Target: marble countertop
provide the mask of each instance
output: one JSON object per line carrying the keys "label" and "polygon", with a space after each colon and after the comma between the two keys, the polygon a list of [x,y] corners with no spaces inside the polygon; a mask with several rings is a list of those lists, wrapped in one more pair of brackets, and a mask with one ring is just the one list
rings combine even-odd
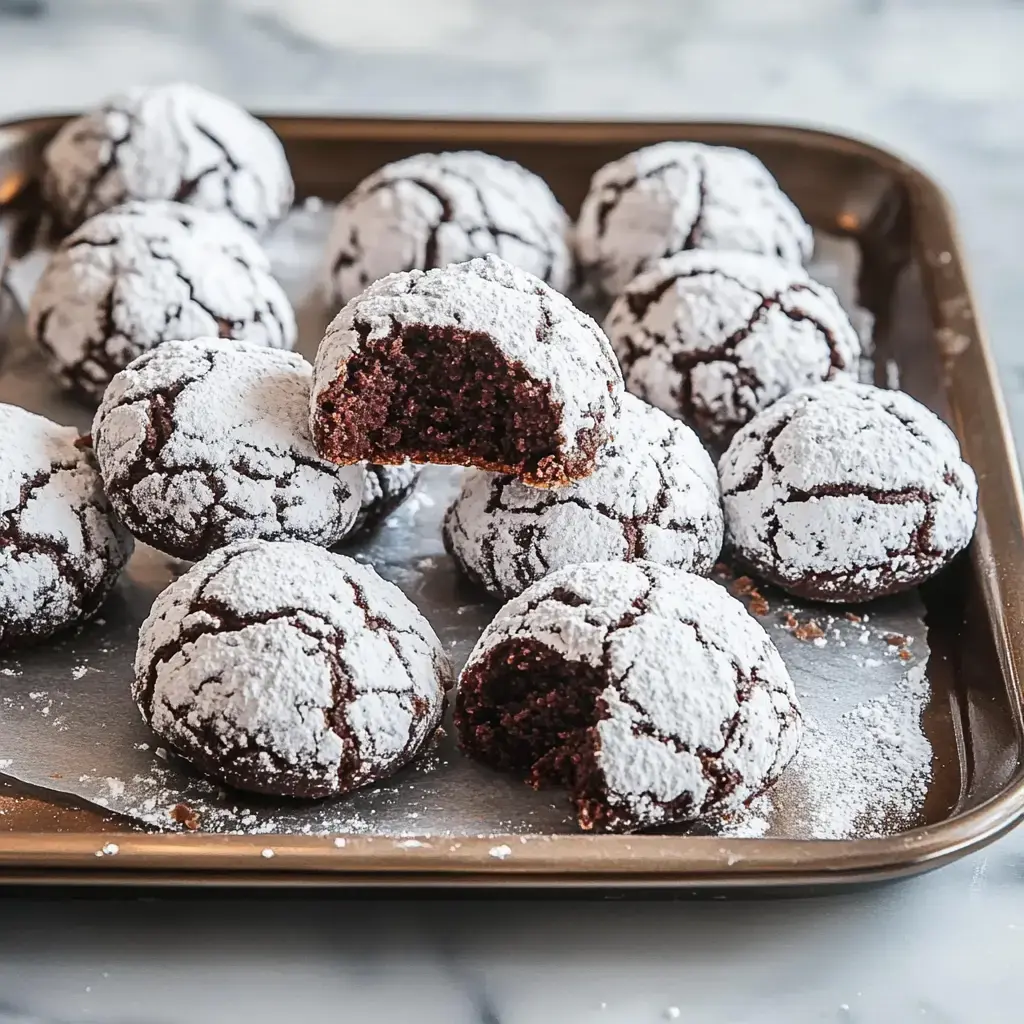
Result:
{"label": "marble countertop", "polygon": [[[1007,0],[524,0],[511,5],[470,0],[0,0],[0,117],[85,106],[124,84],[187,77],[258,108],[298,111],[561,116],[724,117],[818,124],[870,138],[899,151],[932,173],[953,196],[1016,430],[1024,430],[1024,290],[1020,283],[1024,201],[1024,4]],[[637,1024],[675,1019],[703,1024],[906,1024],[911,1021],[1002,1024],[1021,1020],[1020,966],[1024,959],[1024,834],[1021,830],[974,857],[918,880],[846,896],[766,902],[405,901],[179,896],[158,901],[53,901],[30,897],[0,901],[0,1021],[196,1022],[308,1020],[490,1024]]]}

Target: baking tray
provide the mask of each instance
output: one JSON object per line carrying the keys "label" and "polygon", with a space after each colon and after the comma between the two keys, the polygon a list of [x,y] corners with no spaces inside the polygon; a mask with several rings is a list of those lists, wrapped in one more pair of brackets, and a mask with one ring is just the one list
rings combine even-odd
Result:
{"label": "baking tray", "polygon": [[[373,836],[350,836],[341,849],[329,839],[305,836],[226,836],[127,832],[109,817],[12,786],[0,792],[0,881],[97,885],[224,885],[517,888],[685,889],[826,887],[884,880],[935,868],[993,840],[1024,816],[1024,736],[1020,676],[1024,647],[1024,545],[1020,480],[991,357],[979,327],[948,205],[934,182],[895,156],[852,139],[791,127],[693,123],[560,123],[267,118],[285,142],[301,198],[338,200],[369,172],[388,161],[425,150],[478,147],[519,161],[544,176],[569,210],[577,210],[594,169],[636,147],[670,138],[746,147],[763,159],[817,230],[852,238],[860,250],[859,300],[874,316],[878,366],[898,361],[902,387],[934,407],[952,424],[980,481],[980,523],[969,555],[924,591],[931,654],[927,669],[934,696],[924,723],[935,754],[927,825],[884,838],[829,841],[667,835],[621,836],[551,835],[514,837],[515,857],[494,857],[495,838],[468,836],[416,845]],[[31,208],[39,152],[66,117],[48,117],[0,125],[0,208]],[[117,857],[96,856],[107,843],[116,845]],[[18,240],[0,235],[0,246],[17,246]]]}

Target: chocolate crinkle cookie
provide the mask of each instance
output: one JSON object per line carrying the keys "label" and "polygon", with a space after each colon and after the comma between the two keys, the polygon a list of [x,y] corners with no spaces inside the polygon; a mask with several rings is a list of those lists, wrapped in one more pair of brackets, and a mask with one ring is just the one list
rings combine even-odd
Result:
{"label": "chocolate crinkle cookie", "polygon": [[64,240],[51,260],[30,303],[28,319],[30,333],[42,347],[54,376],[65,388],[92,402],[98,401],[110,379],[136,357],[168,340],[209,336],[248,341],[273,348],[292,348],[297,334],[294,314],[286,295],[270,273],[268,259],[255,241],[244,239],[236,226],[225,227],[225,218],[195,210],[183,216],[180,204],[132,204],[97,215]]}
{"label": "chocolate crinkle cookie", "polygon": [[307,543],[241,540],[210,555],[160,593],[140,631],[133,694],[143,716],[158,737],[208,776],[240,789],[287,797],[320,798],[344,793],[392,774],[420,751],[439,725],[452,675],[450,664],[429,624],[402,593],[367,566]]}
{"label": "chocolate crinkle cookie", "polygon": [[233,541],[251,538],[303,540],[330,547],[349,533],[359,509],[364,475],[361,466],[339,467],[319,459],[308,434],[308,399],[312,367],[298,354],[212,338],[189,342],[171,341],[140,357],[113,378],[95,418],[92,437],[106,490],[116,512],[137,538],[175,557],[194,561]]}
{"label": "chocolate crinkle cookie", "polygon": [[465,573],[491,593],[506,599],[516,595],[549,573],[575,563],[643,559],[707,575],[722,549],[723,525],[717,470],[691,429],[631,395],[625,395],[614,438],[601,451],[593,475],[565,488],[543,490],[527,487],[513,477],[470,470],[443,523],[445,545]]}
{"label": "chocolate crinkle cookie", "polygon": [[118,524],[104,494],[91,450],[75,431],[15,406],[0,405],[0,510],[0,649],[34,641],[93,616],[109,593],[134,549],[130,535]]}
{"label": "chocolate crinkle cookie", "polygon": [[209,210],[225,211],[251,231],[261,231],[288,211],[295,191],[282,144],[270,128],[235,104],[194,85],[177,83],[130,89],[105,101],[98,109],[65,123],[44,151],[42,185],[44,196],[64,229],[72,230],[90,217],[129,200],[172,200]]}
{"label": "chocolate crinkle cookie", "polygon": [[596,172],[582,206],[576,232],[577,251],[584,276],[600,295],[613,299],[652,261],[691,249],[738,250],[769,255],[797,265],[811,257],[813,242],[811,229],[762,163],[747,151],[688,142],[666,142],[644,148],[606,165]]}
{"label": "chocolate crinkle cookie", "polygon": [[777,258],[739,252],[692,251],[659,261],[631,282],[614,304],[604,326],[619,360],[627,389],[671,414],[687,421],[709,442],[721,444],[762,409],[793,389],[846,375],[856,378],[861,358],[861,340],[832,290],[813,281],[801,267],[782,263]]}
{"label": "chocolate crinkle cookie", "polygon": [[738,432],[719,465],[729,542],[739,560],[755,574],[801,597],[832,602],[864,601],[913,587],[943,568],[970,541],[976,522],[977,488],[974,472],[963,462],[956,437],[938,417],[905,394],[861,384],[835,382],[793,392],[769,408]]}
{"label": "chocolate crinkle cookie", "polygon": [[311,431],[321,456],[342,464],[363,461],[385,465],[413,462],[465,465],[513,474],[536,487],[560,486],[593,473],[599,449],[612,436],[623,389],[621,374],[607,339],[597,324],[537,278],[493,256],[430,271],[412,271],[383,278],[349,303],[331,323],[317,353],[311,407]]}
{"label": "chocolate crinkle cookie", "polygon": [[336,309],[360,293],[367,285],[391,273],[413,269],[428,270],[492,253],[541,278],[558,291],[566,291],[572,279],[572,259],[569,241],[570,220],[544,180],[520,165],[480,151],[420,154],[386,165],[360,183],[336,210],[327,249],[327,294]]}
{"label": "chocolate crinkle cookie", "polygon": [[642,561],[575,565],[554,572],[505,606],[483,633],[460,677],[455,718],[462,750],[491,766],[524,775],[533,786],[556,785],[567,787],[582,829],[624,831],[683,822],[738,809],[773,784],[796,752],[801,733],[801,718],[793,685],[781,658],[763,628],[724,589],[702,577]]}
{"label": "chocolate crinkle cookie", "polygon": [[351,530],[352,535],[373,530],[408,498],[414,489],[422,467],[408,462],[397,466],[366,465],[361,504]]}

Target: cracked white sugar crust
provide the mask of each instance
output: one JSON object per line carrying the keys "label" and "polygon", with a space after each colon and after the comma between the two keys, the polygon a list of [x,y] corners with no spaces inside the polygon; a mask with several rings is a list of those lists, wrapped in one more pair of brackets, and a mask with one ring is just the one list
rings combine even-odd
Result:
{"label": "cracked white sugar crust", "polygon": [[566,291],[572,279],[569,218],[543,179],[516,163],[480,151],[420,154],[386,165],[362,181],[336,209],[327,247],[326,292],[336,310],[373,282],[389,274],[410,269],[429,269],[462,262],[491,253],[541,278],[558,291]]}
{"label": "cracked white sugar crust", "polygon": [[169,342],[134,361],[111,381],[93,423],[93,441],[106,489],[117,512],[137,537],[166,552],[192,561],[232,541],[254,537],[303,540],[331,547],[348,533],[359,510],[365,472],[361,466],[337,467],[319,459],[309,438],[307,412],[312,367],[298,354],[212,338],[189,342]]}
{"label": "cracked white sugar crust", "polygon": [[368,343],[384,340],[409,327],[452,329],[487,336],[507,362],[521,365],[533,379],[549,384],[551,403],[560,414],[558,445],[563,454],[576,451],[578,432],[603,426],[610,433],[618,413],[623,387],[620,369],[607,338],[596,322],[534,276],[492,255],[426,272],[416,270],[392,275],[376,282],[344,307],[328,327],[316,355],[311,403],[311,429],[315,439],[319,396],[338,380],[347,380],[347,363]]}
{"label": "cracked white sugar crust", "polygon": [[622,367],[627,389],[669,413],[683,418],[711,441],[721,442],[763,409],[793,389],[844,376],[857,377],[861,355],[861,340],[832,290],[813,281],[802,268],[768,256],[738,252],[694,250],[661,260],[633,280],[613,305],[604,326]]}
{"label": "cracked white sugar crust", "polygon": [[956,436],[936,415],[904,393],[860,384],[835,382],[793,392],[759,415],[738,433],[719,464],[729,542],[756,573],[795,592],[826,600],[866,600],[913,586],[937,572],[969,543],[976,524],[977,486],[975,475],[962,458]]}
{"label": "cracked white sugar crust", "polygon": [[159,86],[131,88],[106,100],[99,108],[65,124],[44,151],[43,189],[45,197],[66,226],[73,229],[88,218],[128,200],[177,200],[206,210],[225,211],[251,231],[259,232],[285,214],[295,197],[292,178],[281,142],[269,127],[232,102],[191,84],[174,83]]}
{"label": "cracked white sugar crust", "polygon": [[708,575],[720,552],[724,530],[717,470],[692,430],[629,394],[624,396],[614,439],[600,451],[594,474],[566,487],[543,491],[524,485],[512,476],[467,470],[461,491],[444,520],[445,542],[467,574],[499,597],[512,597],[550,572],[574,563],[644,559]]}
{"label": "cracked white sugar crust", "polygon": [[580,212],[576,230],[576,249],[582,266],[606,295],[616,297],[649,262],[689,249],[737,250],[772,255],[788,263],[799,264],[810,258],[813,245],[812,230],[763,164],[747,151],[688,142],[662,142],[636,151],[597,170]]}
{"label": "cracked white sugar crust", "polygon": [[0,435],[5,439],[0,455],[0,648],[25,639],[42,637],[92,614],[115,583],[132,550],[132,539],[113,517],[90,449],[77,447],[78,432],[12,405],[0,405]]}
{"label": "cracked white sugar crust", "polygon": [[615,827],[637,828],[675,820],[696,818],[713,811],[734,809],[775,782],[796,751],[801,738],[801,717],[792,681],[768,634],[725,589],[702,577],[646,562],[585,564],[567,567],[549,575],[502,608],[471,653],[464,675],[496,646],[515,640],[537,641],[566,659],[599,670],[608,680],[597,707],[595,751],[605,790],[604,799]]}
{"label": "cracked white sugar crust", "polygon": [[453,671],[428,622],[398,589],[355,560],[300,542],[242,541],[209,555],[160,594],[140,632],[133,696],[156,734],[207,773],[235,786],[270,793],[315,797],[345,792],[392,773],[419,751],[439,723]]}
{"label": "cracked white sugar crust", "polygon": [[223,218],[203,218],[201,230],[162,203],[149,210],[144,204],[133,204],[97,215],[62,242],[43,275],[31,301],[28,316],[29,331],[43,349],[52,371],[63,386],[98,401],[111,378],[134,358],[166,341],[211,336],[243,340],[273,348],[293,348],[296,337],[295,313],[282,289],[270,274],[266,257],[256,244],[241,243],[236,229],[223,233]]}

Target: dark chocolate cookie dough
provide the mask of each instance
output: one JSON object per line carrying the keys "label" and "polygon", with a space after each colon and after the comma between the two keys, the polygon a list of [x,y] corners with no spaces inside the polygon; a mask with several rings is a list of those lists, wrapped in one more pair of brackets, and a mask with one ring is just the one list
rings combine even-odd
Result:
{"label": "dark chocolate cookie dough", "polygon": [[102,488],[91,449],[78,439],[78,432],[11,405],[0,405],[0,572],[0,649],[37,640],[93,615],[111,590],[134,547],[130,535],[116,522]]}
{"label": "dark chocolate cookie dough", "polygon": [[462,750],[493,767],[523,775],[533,786],[561,785],[568,789],[582,829],[625,831],[698,819],[709,814],[737,809],[773,784],[796,752],[801,733],[801,718],[792,682],[766,631],[722,587],[698,576],[645,562],[572,565],[549,575],[503,608],[481,637],[460,677],[455,718]]}
{"label": "dark chocolate cookie dough", "polygon": [[438,726],[453,673],[438,640],[424,618],[400,591],[368,566],[309,544],[252,540],[222,548],[201,561],[159,595],[140,632],[133,695],[147,723],[161,739],[211,777],[240,789],[280,796],[318,798],[342,794],[392,774],[420,751]]}
{"label": "dark chocolate cookie dough", "polygon": [[622,391],[621,375],[606,337],[596,323],[538,279],[492,256],[436,270],[395,274],[376,283],[347,305],[330,325],[317,353],[311,404],[311,432],[319,454],[341,464],[363,461],[386,465],[413,462],[467,465],[513,474],[537,487],[561,486],[592,473],[599,450],[613,433]]}

